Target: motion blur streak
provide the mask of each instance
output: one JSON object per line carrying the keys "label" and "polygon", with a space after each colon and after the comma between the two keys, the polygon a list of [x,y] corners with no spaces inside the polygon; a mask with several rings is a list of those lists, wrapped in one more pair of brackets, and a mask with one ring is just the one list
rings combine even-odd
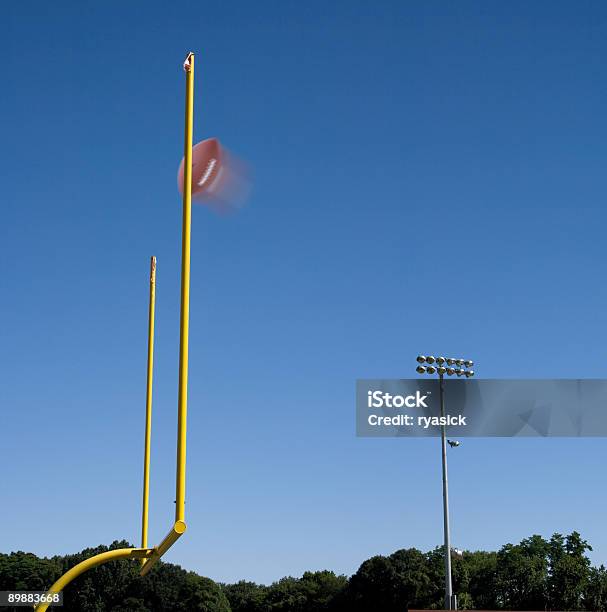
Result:
{"label": "motion blur streak", "polygon": [[[192,192],[192,198],[193,202],[205,205],[220,214],[228,214],[234,212],[243,207],[250,194],[252,186],[252,173],[249,165],[230,151],[215,138],[210,138],[196,144],[193,149]],[[177,181],[180,195],[183,191],[183,158],[178,171]]]}

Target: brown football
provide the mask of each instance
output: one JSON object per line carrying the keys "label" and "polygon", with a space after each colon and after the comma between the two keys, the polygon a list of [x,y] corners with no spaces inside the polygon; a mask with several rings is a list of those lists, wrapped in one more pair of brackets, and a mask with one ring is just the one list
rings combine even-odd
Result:
{"label": "brown football", "polygon": [[[202,141],[193,146],[192,153],[192,198],[204,199],[207,196],[212,197],[214,189],[214,185],[221,171],[223,160],[223,154],[221,145],[216,138],[210,138]],[[180,194],[183,194],[184,174],[184,159],[182,159],[179,167],[177,180]]]}

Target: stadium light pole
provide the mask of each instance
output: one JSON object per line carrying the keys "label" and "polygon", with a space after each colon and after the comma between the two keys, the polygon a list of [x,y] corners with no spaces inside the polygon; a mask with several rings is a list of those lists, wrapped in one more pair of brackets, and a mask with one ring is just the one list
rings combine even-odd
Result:
{"label": "stadium light pole", "polygon": [[[459,446],[459,442],[451,440],[447,441],[446,434],[446,427],[443,423],[441,427],[442,484],[443,496],[444,542],[445,588],[445,610],[457,610],[457,600],[453,593],[451,563],[450,525],[449,518],[448,485],[447,456],[447,442],[452,448]],[[444,402],[444,375],[471,378],[475,372],[470,369],[474,364],[472,360],[439,357],[419,355],[417,359],[418,364],[416,371],[420,374],[439,375],[440,416],[445,417]]]}

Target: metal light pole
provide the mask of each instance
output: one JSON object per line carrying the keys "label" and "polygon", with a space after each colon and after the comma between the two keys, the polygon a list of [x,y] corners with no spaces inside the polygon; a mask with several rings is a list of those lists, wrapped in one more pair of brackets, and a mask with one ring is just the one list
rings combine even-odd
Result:
{"label": "metal light pole", "polygon": [[[442,424],[441,429],[442,484],[443,498],[444,550],[445,580],[445,610],[457,610],[457,598],[453,593],[451,563],[451,552],[448,489],[447,451],[447,442],[452,447],[459,446],[459,442],[446,439],[446,425]],[[470,369],[463,369],[473,367],[473,361],[469,360],[419,355],[417,359],[418,364],[416,371],[420,374],[438,374],[439,380],[440,415],[442,420],[445,416],[444,403],[444,379],[445,373],[449,376],[457,375],[459,377],[464,376],[470,379],[475,373]]]}

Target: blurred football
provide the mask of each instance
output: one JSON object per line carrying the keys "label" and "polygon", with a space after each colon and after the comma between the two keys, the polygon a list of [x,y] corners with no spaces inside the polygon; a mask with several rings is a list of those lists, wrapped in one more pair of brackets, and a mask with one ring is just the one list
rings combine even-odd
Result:
{"label": "blurred football", "polygon": [[[223,155],[222,146],[216,138],[210,138],[200,142],[193,147],[192,152],[192,197],[195,199],[205,199],[205,196],[212,197],[217,180],[220,175],[223,162]],[[178,172],[178,185],[179,193],[183,195],[184,175],[184,159],[182,159]]]}

